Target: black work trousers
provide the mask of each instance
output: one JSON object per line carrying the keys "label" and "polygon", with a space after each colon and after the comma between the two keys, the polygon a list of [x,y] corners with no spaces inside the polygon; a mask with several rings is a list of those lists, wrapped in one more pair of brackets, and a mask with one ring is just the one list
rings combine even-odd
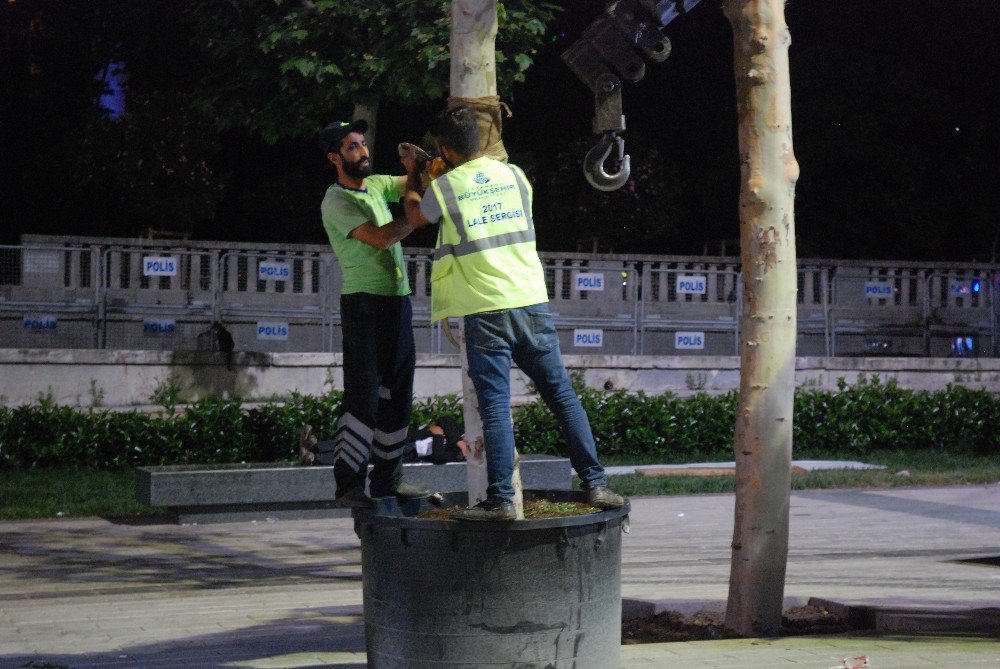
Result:
{"label": "black work trousers", "polygon": [[364,483],[368,462],[373,466],[369,484],[372,497],[391,495],[402,478],[402,458],[409,444],[406,438],[411,416],[415,357],[411,302],[408,296],[380,296],[367,293],[352,293],[341,296],[344,390],[342,413],[333,442],[332,463],[319,460],[322,464],[333,464],[338,492]]}

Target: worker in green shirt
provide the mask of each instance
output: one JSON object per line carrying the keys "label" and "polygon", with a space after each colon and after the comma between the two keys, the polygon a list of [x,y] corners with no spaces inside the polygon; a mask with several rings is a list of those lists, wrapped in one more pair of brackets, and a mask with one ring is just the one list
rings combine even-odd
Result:
{"label": "worker in green shirt", "polygon": [[305,461],[334,467],[338,506],[368,506],[371,498],[365,494],[367,466],[373,464],[369,485],[371,497],[395,496],[402,501],[432,497],[428,490],[402,481],[402,457],[407,447],[407,434],[411,417],[415,356],[409,283],[399,242],[414,229],[404,220],[394,220],[386,202],[397,202],[405,192],[406,177],[373,174],[364,134],[369,128],[366,120],[328,124],[319,137],[320,150],[337,171],[337,181],[328,188],[321,206],[323,224],[342,270],[343,280],[340,303],[343,340],[344,393],[341,414],[333,440],[317,442],[306,429],[303,436]]}

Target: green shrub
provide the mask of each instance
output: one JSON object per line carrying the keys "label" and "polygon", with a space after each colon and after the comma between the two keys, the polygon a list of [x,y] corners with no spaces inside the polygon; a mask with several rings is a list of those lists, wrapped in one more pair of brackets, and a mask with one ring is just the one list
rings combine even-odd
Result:
{"label": "green shrub", "polygon": [[[733,392],[718,396],[699,393],[690,398],[682,399],[671,393],[655,396],[642,393],[630,394],[622,390],[607,392],[588,389],[580,392],[581,402],[589,417],[599,453],[634,458],[644,458],[660,454],[671,460],[726,457],[731,452],[737,393]],[[514,410],[515,440],[526,453],[563,454],[563,437],[555,416],[539,400]]]}
{"label": "green shrub", "polygon": [[956,387],[935,391],[917,391],[900,388],[894,380],[883,382],[875,375],[870,381],[862,377],[855,386],[847,386],[842,379],[838,383],[838,392],[798,391],[795,398],[793,442],[798,452],[841,450],[846,453],[861,454],[879,450],[936,448],[962,452],[1000,453],[1000,397],[988,391]]}
{"label": "green shrub", "polygon": [[[294,394],[286,400],[245,409],[240,400],[205,399],[178,410],[170,401],[161,415],[72,409],[43,398],[36,406],[0,407],[0,469],[29,469],[59,467],[110,469],[146,465],[277,461],[295,458],[300,427],[310,423],[320,438],[333,438],[343,394],[333,392],[321,397]],[[912,391],[874,377],[849,386],[841,381],[836,392],[800,390],[795,395],[793,440],[796,456],[836,452],[862,456],[880,451],[934,449],[952,452],[1000,455],[1000,395],[956,386],[940,391]],[[685,399],[670,393],[658,396],[584,389],[578,376],[573,382],[589,417],[600,454],[626,460],[675,462],[732,459],[733,432],[739,399],[736,392],[713,396],[701,392]],[[555,417],[539,398],[514,410],[515,439],[523,453],[564,454],[562,433]],[[416,403],[412,424],[427,424],[445,416],[462,421],[462,403],[453,394]]]}
{"label": "green shrub", "polygon": [[444,418],[450,418],[460,423],[464,422],[462,400],[456,395],[439,396],[422,401],[414,403],[411,424],[418,426],[433,424]]}
{"label": "green shrub", "polygon": [[245,419],[246,430],[252,437],[246,461],[261,462],[289,459],[296,455],[300,430],[303,425],[311,425],[316,436],[321,439],[332,438],[335,432],[342,399],[342,392],[335,391],[323,396],[309,396],[296,393],[282,404],[269,404],[248,410]]}

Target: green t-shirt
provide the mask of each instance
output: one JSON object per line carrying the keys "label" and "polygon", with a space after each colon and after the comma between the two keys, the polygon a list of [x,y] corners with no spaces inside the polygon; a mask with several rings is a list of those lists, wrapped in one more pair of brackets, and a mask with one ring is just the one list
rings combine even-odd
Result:
{"label": "green t-shirt", "polygon": [[365,190],[348,189],[336,183],[328,188],[321,207],[323,225],[342,269],[343,283],[342,294],[362,292],[386,296],[409,295],[410,288],[400,243],[395,243],[385,250],[379,250],[348,235],[367,220],[380,227],[394,220],[386,201],[396,202],[401,198],[398,189],[398,178],[390,175],[372,175],[365,178]]}

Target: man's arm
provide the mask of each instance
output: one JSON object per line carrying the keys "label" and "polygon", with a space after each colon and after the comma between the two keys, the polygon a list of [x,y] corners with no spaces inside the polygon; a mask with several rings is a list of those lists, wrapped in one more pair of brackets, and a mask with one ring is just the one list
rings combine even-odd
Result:
{"label": "man's arm", "polygon": [[[367,221],[350,232],[349,236],[377,249],[383,250],[387,249],[393,244],[400,241],[410,234],[414,228],[408,225],[405,218],[394,221],[382,226],[378,226],[371,222]],[[396,193],[401,195],[405,193],[408,178],[405,174],[395,178]]]}
{"label": "man's arm", "polygon": [[349,236],[377,249],[382,250],[388,249],[391,245],[402,240],[412,232],[414,227],[402,218],[379,227],[369,220],[350,231]]}
{"label": "man's arm", "polygon": [[403,204],[406,220],[414,229],[428,225],[430,221],[426,218],[421,210],[422,197],[420,193],[421,186],[420,175],[420,165],[415,157],[404,157],[402,161],[407,171],[405,193],[403,200]]}

